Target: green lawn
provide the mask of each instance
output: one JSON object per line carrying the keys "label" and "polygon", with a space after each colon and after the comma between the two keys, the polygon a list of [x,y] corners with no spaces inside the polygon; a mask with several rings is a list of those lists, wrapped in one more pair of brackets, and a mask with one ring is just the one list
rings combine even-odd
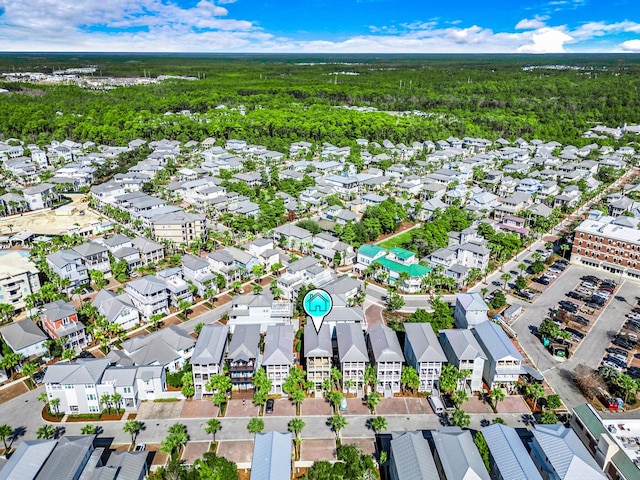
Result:
{"label": "green lawn", "polygon": [[411,231],[406,231],[398,235],[390,238],[378,244],[381,247],[388,249],[390,249],[394,247],[399,246],[405,242],[411,241]]}

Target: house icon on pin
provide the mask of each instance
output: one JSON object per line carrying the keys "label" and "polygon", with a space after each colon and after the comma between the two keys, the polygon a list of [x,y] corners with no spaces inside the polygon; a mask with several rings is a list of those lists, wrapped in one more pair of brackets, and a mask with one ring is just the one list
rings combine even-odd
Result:
{"label": "house icon on pin", "polygon": [[314,292],[310,297],[306,299],[306,309],[307,313],[311,315],[315,314],[324,316],[329,309],[329,299],[327,299],[325,295],[319,292]]}

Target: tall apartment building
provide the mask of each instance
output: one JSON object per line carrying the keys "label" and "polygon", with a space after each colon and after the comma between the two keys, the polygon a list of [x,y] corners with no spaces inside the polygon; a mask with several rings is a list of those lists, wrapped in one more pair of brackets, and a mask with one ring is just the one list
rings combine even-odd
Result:
{"label": "tall apartment building", "polygon": [[38,292],[40,288],[39,272],[35,264],[25,257],[20,254],[23,252],[10,252],[2,257],[2,267],[0,270],[0,303],[10,304],[15,311],[23,309],[25,306],[24,300],[27,295]]}
{"label": "tall apartment building", "polygon": [[572,248],[571,261],[602,269],[614,273],[638,279],[640,278],[640,231],[637,226],[637,221],[633,218],[622,216],[616,218],[602,215],[597,212],[590,212],[589,219],[585,220],[576,228]]}

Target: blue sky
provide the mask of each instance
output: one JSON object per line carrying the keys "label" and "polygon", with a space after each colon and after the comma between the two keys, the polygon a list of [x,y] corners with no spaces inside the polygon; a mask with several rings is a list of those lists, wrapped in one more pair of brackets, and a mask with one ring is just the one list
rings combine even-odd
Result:
{"label": "blue sky", "polygon": [[223,52],[324,53],[516,53],[597,52],[640,52],[640,0],[495,0],[491,1],[465,0],[439,1],[429,0],[84,0],[0,0],[0,51]]}

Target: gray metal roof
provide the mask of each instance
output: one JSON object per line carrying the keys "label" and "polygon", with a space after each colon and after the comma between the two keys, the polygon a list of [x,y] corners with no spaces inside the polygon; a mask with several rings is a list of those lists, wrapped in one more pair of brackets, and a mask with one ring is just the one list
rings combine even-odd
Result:
{"label": "gray metal roof", "polygon": [[447,480],[491,480],[469,430],[463,430],[458,427],[442,427],[437,431],[433,431],[432,436],[437,453],[444,473]]}
{"label": "gray metal roof", "polygon": [[289,479],[291,475],[291,446],[292,436],[290,432],[283,433],[271,431],[270,432],[257,434],[254,443],[250,480],[266,480]]}
{"label": "gray metal roof", "polygon": [[251,324],[247,325],[237,325],[234,330],[228,349],[228,357],[230,361],[248,361],[252,359],[257,359],[259,355],[260,325],[258,324]]}
{"label": "gray metal roof", "polygon": [[339,362],[362,362],[369,363],[369,358],[365,342],[362,327],[360,323],[338,323],[336,326],[336,336],[338,348]]}
{"label": "gray metal roof", "polygon": [[513,480],[542,480],[542,478],[515,429],[501,424],[494,424],[481,429],[497,468],[502,478]]}
{"label": "gray metal roof", "polygon": [[102,383],[114,382],[115,387],[133,386],[138,372],[138,367],[125,366],[118,366],[106,369],[102,377]]}
{"label": "gray metal roof", "polygon": [[198,337],[191,359],[191,364],[206,365],[214,364],[221,365],[223,361],[228,336],[229,326],[220,324],[205,325],[202,329]]}
{"label": "gray metal roof", "polygon": [[66,302],[63,300],[56,300],[56,301],[46,304],[43,307],[42,314],[46,316],[52,320],[56,320],[61,319],[68,317],[77,313],[74,304],[70,302]]}
{"label": "gray metal roof", "polygon": [[477,358],[487,359],[487,358],[482,348],[470,330],[461,329],[440,330],[441,340],[445,338],[449,343],[457,360],[474,360]]}
{"label": "gray metal roof", "polygon": [[164,249],[163,245],[152,241],[143,237],[137,237],[132,240],[133,246],[143,253],[150,253],[155,251]]}
{"label": "gray metal roof", "polygon": [[413,351],[418,362],[446,362],[447,359],[441,347],[430,323],[405,323],[405,344],[410,344]]}
{"label": "gray metal roof", "polygon": [[152,275],[146,275],[145,277],[139,278],[127,283],[126,287],[131,289],[144,295],[150,295],[167,289],[165,282]]}
{"label": "gray metal roof", "polygon": [[70,480],[78,477],[85,465],[88,455],[93,449],[93,443],[96,435],[82,435],[80,436],[64,436],[58,440],[58,443],[40,471],[34,480]]}
{"label": "gray metal roof", "polygon": [[0,333],[7,344],[15,351],[46,340],[49,339],[36,324],[30,319],[26,319],[21,321],[12,323],[0,329]]}
{"label": "gray metal roof", "polygon": [[427,440],[423,436],[421,432],[406,432],[398,435],[394,435],[390,443],[391,453],[391,461],[397,473],[398,480],[428,480],[440,478]]}
{"label": "gray metal roof", "polygon": [[293,362],[293,353],[294,333],[292,325],[279,324],[277,325],[268,326],[266,333],[264,344],[264,353],[262,363],[264,365],[291,365]]}
{"label": "gray metal roof", "polygon": [[84,257],[91,255],[94,255],[102,253],[106,253],[108,250],[106,246],[100,243],[91,241],[90,242],[73,247],[73,250]]}
{"label": "gray metal roof", "polygon": [[5,465],[0,470],[0,480],[22,480],[35,478],[49,456],[57,444],[57,440],[25,440],[20,443]]}
{"label": "gray metal roof", "polygon": [[122,349],[126,352],[136,365],[150,365],[156,363],[159,365],[165,365],[181,357],[180,352],[192,347],[195,343],[195,339],[189,335],[186,331],[174,325],[170,326],[149,334],[132,338],[122,343]]}
{"label": "gray metal roof", "polygon": [[378,324],[368,329],[368,338],[374,358],[375,362],[404,362],[404,356],[396,334],[392,329],[382,324]]}
{"label": "gray metal roof", "polygon": [[456,293],[456,302],[460,304],[466,311],[487,311],[490,310],[482,298],[482,296],[476,292],[471,292],[469,293]]}
{"label": "gray metal roof", "polygon": [[107,358],[97,359],[79,359],[72,363],[68,362],[59,362],[48,367],[43,380],[44,384],[95,384],[99,383],[105,371],[111,363]]}
{"label": "gray metal roof", "polygon": [[533,431],[533,435],[543,451],[553,469],[561,480],[579,479],[584,480],[602,480],[606,479],[598,465],[582,442],[573,430],[566,428],[562,424],[546,425],[538,424]]}
{"label": "gray metal roof", "polygon": [[487,355],[497,361],[503,359],[510,358],[522,361],[522,356],[511,341],[504,331],[501,326],[491,321],[487,321],[476,325],[473,331],[476,337]]}
{"label": "gray metal roof", "polygon": [[[145,452],[112,452],[109,457],[105,466],[98,469],[97,471],[101,473],[102,470],[113,470],[117,471],[115,479],[118,480],[137,480],[144,477],[144,473],[146,473],[146,463],[148,452],[144,451]],[[102,480],[102,476],[100,476],[98,480]]]}
{"label": "gray metal roof", "polygon": [[304,358],[315,357],[333,357],[333,352],[330,327],[324,323],[317,334],[313,324],[308,323],[304,331]]}

